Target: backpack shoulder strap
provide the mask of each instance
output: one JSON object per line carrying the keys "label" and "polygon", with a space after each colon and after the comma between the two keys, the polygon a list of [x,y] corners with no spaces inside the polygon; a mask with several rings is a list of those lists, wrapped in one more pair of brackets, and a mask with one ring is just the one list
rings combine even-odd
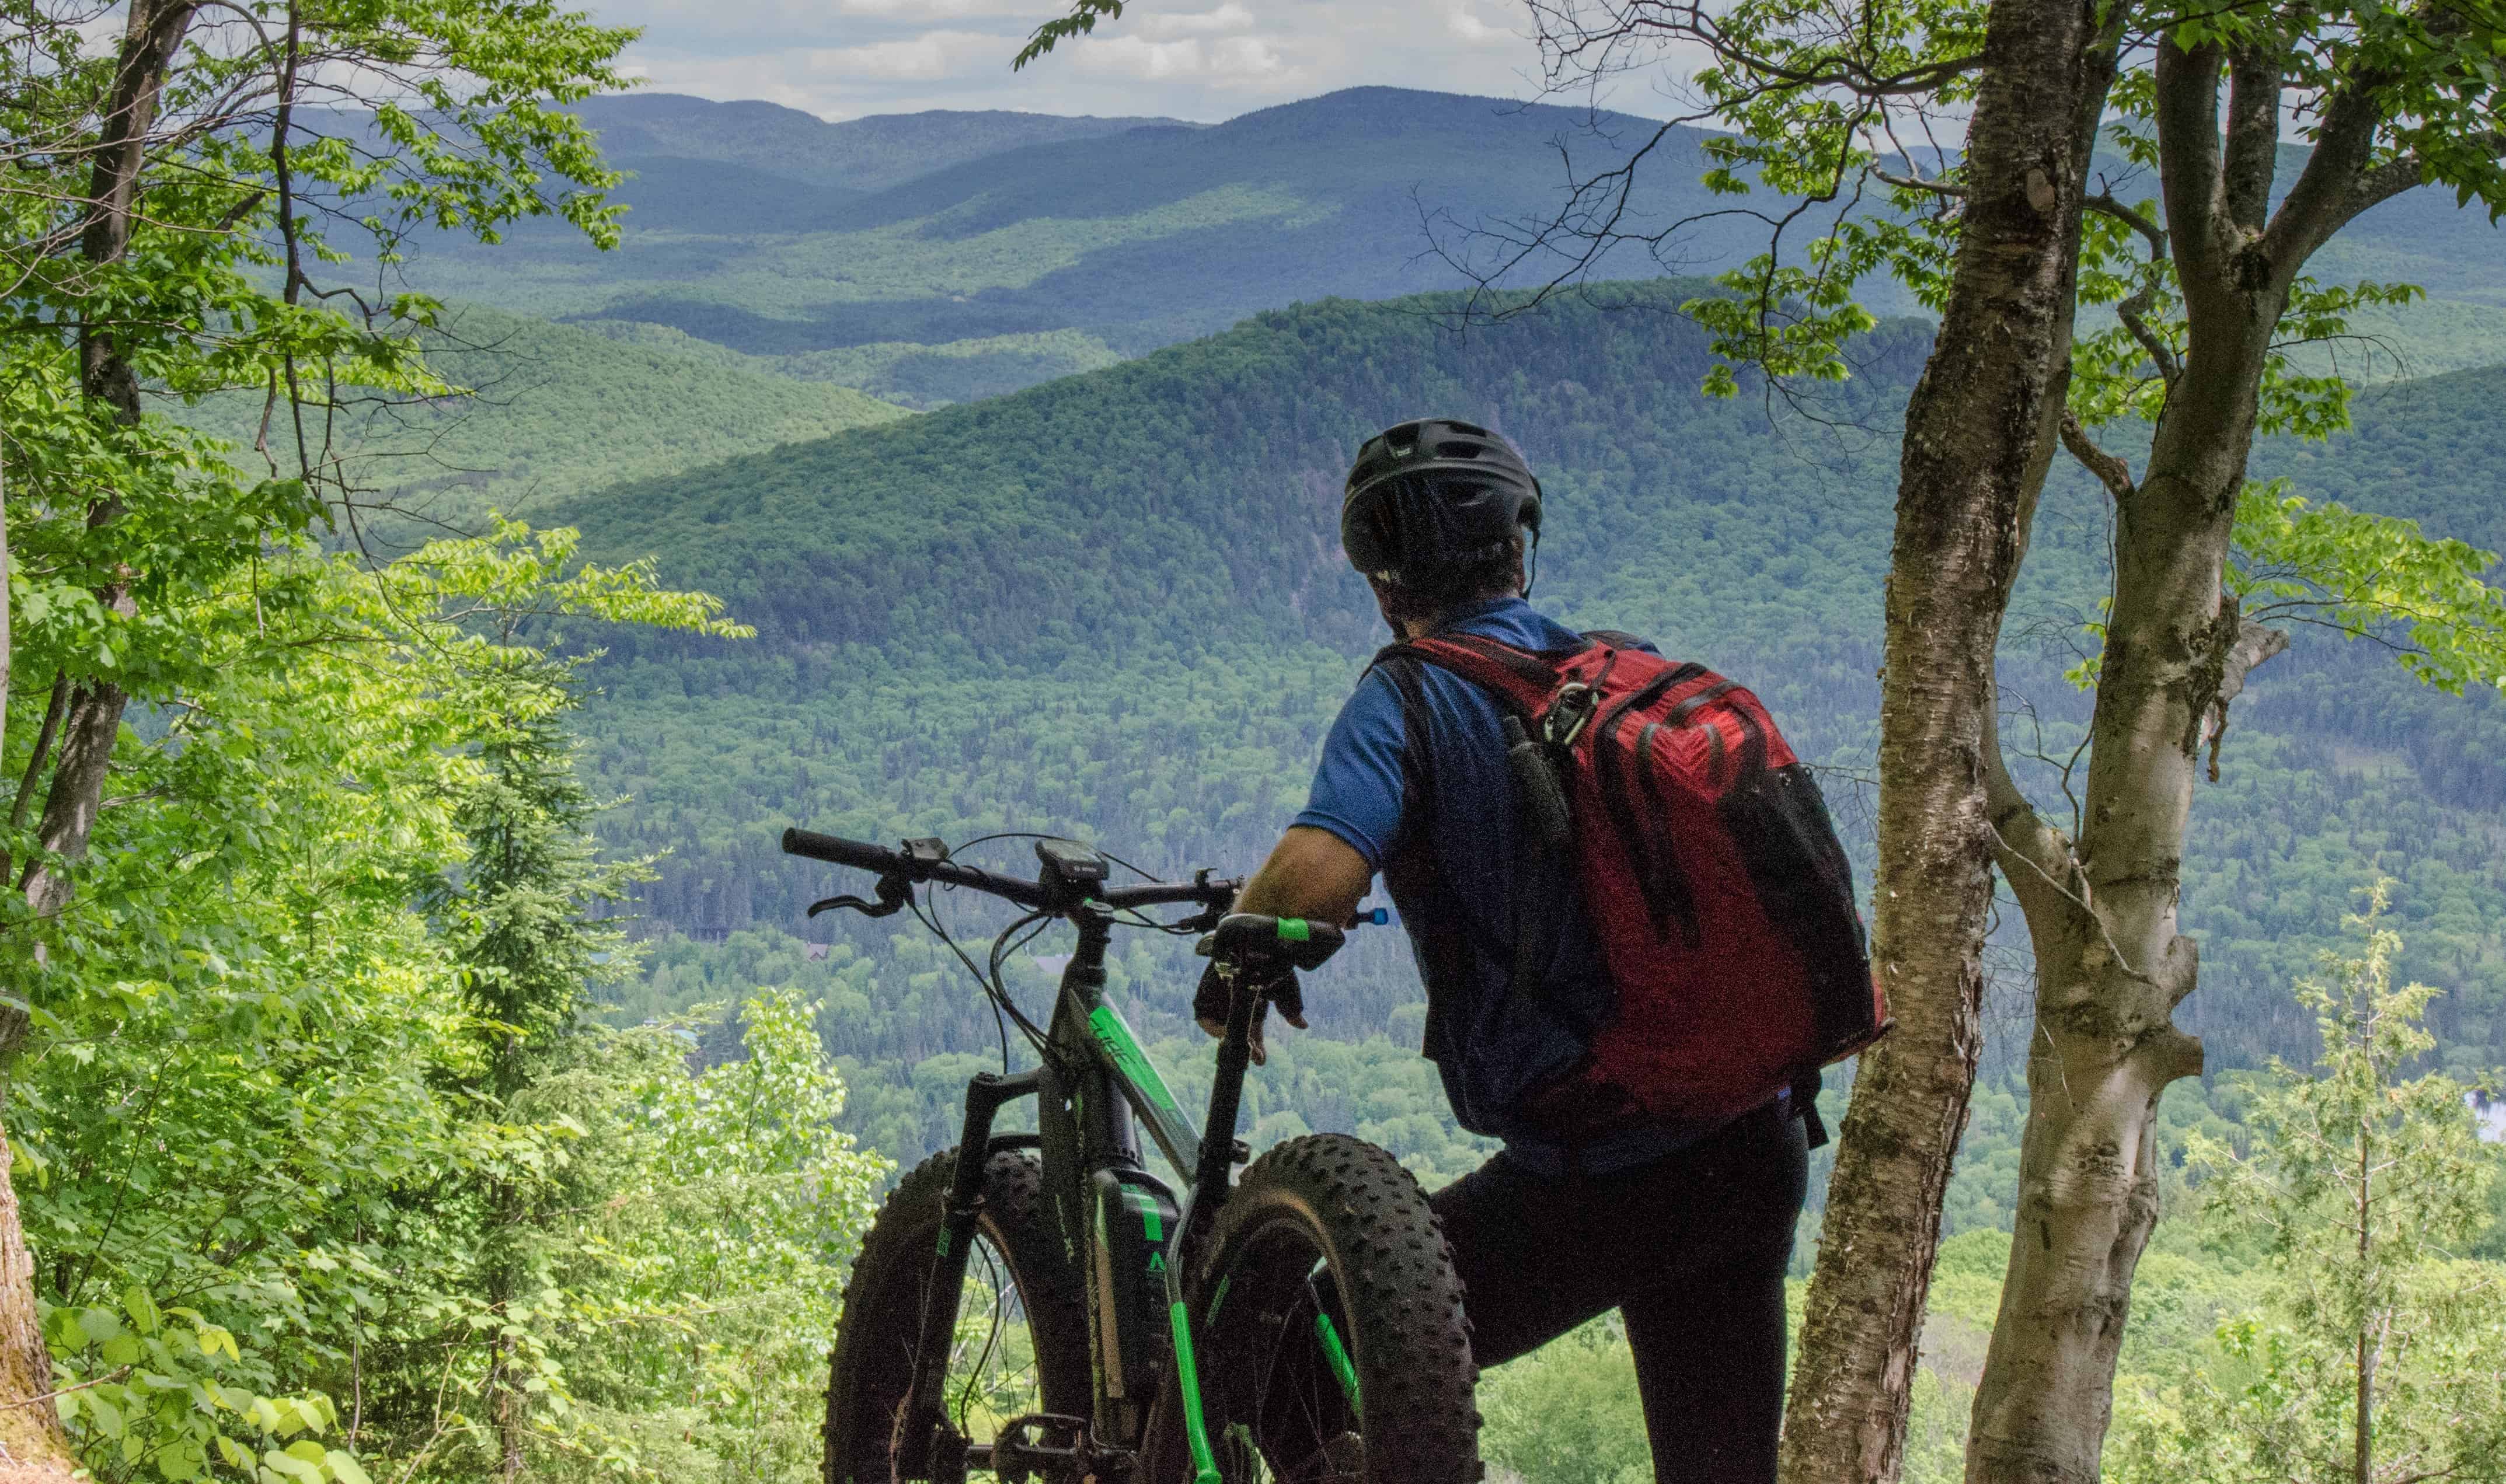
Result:
{"label": "backpack shoulder strap", "polygon": [[1405,657],[1431,663],[1489,690],[1524,718],[1535,716],[1562,680],[1558,668],[1541,654],[1473,634],[1435,634],[1388,647],[1376,656],[1375,664]]}

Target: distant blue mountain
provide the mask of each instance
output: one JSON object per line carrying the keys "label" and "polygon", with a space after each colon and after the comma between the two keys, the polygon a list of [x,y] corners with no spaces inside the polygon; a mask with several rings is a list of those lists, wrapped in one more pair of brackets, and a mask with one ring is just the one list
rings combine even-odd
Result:
{"label": "distant blue mountain", "polygon": [[[1330,297],[1378,300],[1471,284],[1474,270],[1522,288],[1575,269],[1592,278],[1719,271],[1764,250],[1777,200],[1711,196],[1701,188],[1704,132],[1628,116],[1393,88],[1357,88],[1251,113],[1216,125],[1013,114],[927,113],[832,124],[778,106],[639,94],[584,104],[616,163],[636,173],[618,193],[629,209],[625,246],[604,256],[550,226],[491,253],[438,249],[441,291],[560,318],[657,324],[748,354],[791,359],[871,345],[939,345],[1073,332],[1125,356],[1218,331],[1261,310]],[[2437,298],[2506,312],[2506,235],[2430,189],[2386,203],[2344,234],[2319,265],[2323,278],[2380,277],[2420,282]],[[1626,166],[1644,149],[1624,197],[1606,203],[1620,245],[1583,265],[1561,252],[1530,253],[1508,265],[1509,244],[1561,210],[1569,186]],[[989,377],[1052,374],[1059,362],[1025,342],[960,353],[1010,358]],[[2152,189],[2114,160],[2106,183],[2127,196]],[[1913,308],[1891,284],[1872,291],[1881,313]],[[817,376],[855,373],[824,364],[783,368]],[[2304,159],[2294,149],[2283,159],[2283,187]]]}

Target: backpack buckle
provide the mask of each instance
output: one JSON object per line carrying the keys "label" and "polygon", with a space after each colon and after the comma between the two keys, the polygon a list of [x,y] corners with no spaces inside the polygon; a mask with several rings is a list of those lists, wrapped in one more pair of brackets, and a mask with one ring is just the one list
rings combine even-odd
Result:
{"label": "backpack buckle", "polygon": [[1553,694],[1540,719],[1542,738],[1551,746],[1562,749],[1572,745],[1597,709],[1600,694],[1590,686],[1581,682],[1567,682]]}

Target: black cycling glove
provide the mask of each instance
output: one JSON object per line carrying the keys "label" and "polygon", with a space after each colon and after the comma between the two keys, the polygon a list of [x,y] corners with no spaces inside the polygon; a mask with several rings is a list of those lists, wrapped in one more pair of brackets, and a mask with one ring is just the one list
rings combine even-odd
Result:
{"label": "black cycling glove", "polygon": [[[1275,958],[1260,958],[1236,966],[1232,974],[1215,960],[1203,971],[1194,1001],[1194,1016],[1201,1028],[1213,1037],[1223,1037],[1235,993],[1240,986],[1260,994],[1268,1005],[1275,1005],[1289,1025],[1305,1029],[1301,983],[1293,967]],[[1249,1050],[1257,1066],[1265,1061],[1264,1026],[1267,1007],[1253,1020]]]}

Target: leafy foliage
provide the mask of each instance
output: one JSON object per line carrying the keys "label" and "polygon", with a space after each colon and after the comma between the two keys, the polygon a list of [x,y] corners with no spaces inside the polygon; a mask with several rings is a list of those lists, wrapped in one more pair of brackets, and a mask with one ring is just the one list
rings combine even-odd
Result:
{"label": "leafy foliage", "polygon": [[[796,1006],[770,997],[750,1008],[745,1058],[698,1078],[679,1031],[603,1032],[571,1012],[601,968],[567,944],[589,881],[557,889],[504,847],[527,839],[561,862],[582,815],[559,751],[520,779],[497,758],[566,714],[564,669],[514,635],[523,623],[639,620],[732,635],[710,600],[658,589],[648,569],[577,563],[571,534],[506,525],[484,539],[438,544],[376,573],[297,548],[159,615],[197,649],[197,668],[156,718],[124,732],[118,785],[79,899],[33,942],[22,925],[7,938],[14,982],[29,985],[44,1033],[12,1083],[20,1192],[65,1417],[98,1478],[321,1478],[462,1476],[492,1456],[490,1366],[526,1367],[533,1451],[632,1468],[642,1424],[722,1361],[688,1333],[708,1324],[772,1392],[808,1384],[797,1348],[830,1327],[833,1279],[880,1168],[827,1130],[841,1096]],[[804,1431],[747,1414],[679,1459],[775,1449],[797,1475]],[[30,753],[41,690],[18,694],[13,767]],[[735,1225],[709,1260],[687,1238],[736,1212]],[[535,1045],[530,1077],[510,1076],[518,1030]],[[734,1410],[760,1396],[707,1383]],[[485,1273],[530,1275],[499,1290]]]}
{"label": "leafy foliage", "polygon": [[2272,1283],[2265,1310],[2224,1323],[2216,1334],[2219,1362],[2147,1398],[2122,1438],[2120,1477],[2135,1480],[2179,1476],[2189,1466],[2218,1479],[2506,1477],[2506,1271],[2463,1255],[2489,1220],[2488,1190],[2497,1172],[2474,1138],[2461,1084],[2438,1073],[2404,1078],[2434,1043],[2418,1022],[2434,989],[2391,982],[2401,939],[2381,922],[2389,891],[2380,882],[2353,926],[2365,940],[2359,958],[2326,957],[2331,982],[2301,984],[2300,1000],[2317,1014],[2324,1056],[2311,1077],[2278,1068],[2248,1110],[2252,1146],[2243,1152],[2199,1138],[2192,1152],[2213,1217],[2257,1243]]}

